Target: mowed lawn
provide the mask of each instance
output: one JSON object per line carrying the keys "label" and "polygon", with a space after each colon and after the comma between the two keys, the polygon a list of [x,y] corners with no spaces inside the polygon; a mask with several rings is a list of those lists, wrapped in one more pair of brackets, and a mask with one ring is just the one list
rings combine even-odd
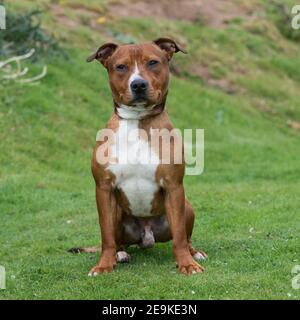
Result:
{"label": "mowed lawn", "polygon": [[[292,57],[285,52],[274,53],[272,60],[260,54],[250,61],[257,69],[258,85],[251,74],[239,80],[250,93],[238,95],[231,95],[219,89],[208,86],[193,77],[172,77],[167,104],[168,111],[175,126],[179,128],[205,128],[205,169],[202,175],[185,177],[186,194],[197,212],[193,238],[194,246],[205,251],[210,258],[203,263],[206,272],[188,277],[179,274],[172,256],[171,243],[156,245],[153,249],[141,250],[135,247],[128,248],[133,260],[128,264],[118,265],[113,273],[91,278],[86,274],[96,263],[99,255],[87,254],[72,255],[66,251],[71,247],[98,244],[100,240],[93,179],[90,170],[91,154],[97,131],[104,126],[112,111],[112,103],[105,70],[97,63],[86,64],[84,60],[96,43],[92,43],[84,50],[75,44],[68,43],[66,48],[71,60],[55,58],[48,61],[48,75],[36,86],[4,85],[0,93],[0,264],[6,268],[7,276],[6,290],[0,290],[0,299],[300,299],[300,291],[292,288],[292,268],[300,262],[300,195],[300,132],[285,125],[286,109],[293,105],[295,110],[289,112],[299,120],[299,101],[288,92],[282,93],[283,78],[294,88],[299,88],[299,70],[289,74],[291,61],[299,50],[295,45]],[[278,115],[274,118],[253,105],[253,95],[267,99],[278,111]],[[182,24],[180,31],[192,39],[196,32],[191,25]],[[266,75],[259,74],[262,64],[266,69]],[[267,71],[278,66],[275,73]],[[147,38],[157,31],[150,30]],[[236,51],[237,55],[243,56],[243,51]],[[224,54],[229,50],[224,44]],[[221,35],[212,33],[213,38]],[[210,33],[203,33],[204,39]],[[237,46],[240,38],[236,37]]]}

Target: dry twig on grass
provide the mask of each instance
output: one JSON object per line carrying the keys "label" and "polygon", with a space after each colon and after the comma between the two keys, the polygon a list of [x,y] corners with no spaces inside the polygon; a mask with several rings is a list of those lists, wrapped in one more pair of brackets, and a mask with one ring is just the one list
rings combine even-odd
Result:
{"label": "dry twig on grass", "polygon": [[[11,80],[20,83],[25,84],[39,84],[38,80],[39,80],[45,77],[47,73],[47,66],[44,66],[42,72],[36,76],[29,78],[25,78],[24,80],[23,76],[30,70],[26,66],[23,70],[22,65],[22,60],[25,60],[30,58],[35,53],[35,49],[31,49],[29,52],[23,55],[17,56],[12,57],[4,61],[0,61],[0,69],[5,74],[1,75],[0,73],[0,80]],[[14,62],[16,65],[16,69],[13,68],[12,65]]]}

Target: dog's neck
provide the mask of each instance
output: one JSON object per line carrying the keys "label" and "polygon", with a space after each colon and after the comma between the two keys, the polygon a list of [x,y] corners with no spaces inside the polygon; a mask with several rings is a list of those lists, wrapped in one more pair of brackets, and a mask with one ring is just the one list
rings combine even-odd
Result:
{"label": "dog's neck", "polygon": [[165,108],[165,105],[167,94],[166,94],[160,103],[153,105],[154,106],[145,107],[142,105],[129,106],[125,105],[120,105],[114,101],[114,106],[115,112],[118,116],[119,118],[129,120],[143,120],[157,115],[163,112]]}

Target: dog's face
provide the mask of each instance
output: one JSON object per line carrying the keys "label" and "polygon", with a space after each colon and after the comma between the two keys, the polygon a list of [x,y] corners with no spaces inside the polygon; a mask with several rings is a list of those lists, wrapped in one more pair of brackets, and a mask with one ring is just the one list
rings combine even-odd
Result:
{"label": "dog's face", "polygon": [[174,53],[180,51],[185,52],[172,40],[164,38],[160,38],[152,42],[138,45],[123,45],[119,46],[112,43],[108,43],[100,47],[97,51],[86,60],[89,62],[96,59],[102,63],[108,71],[110,84],[114,101],[119,105],[135,107],[150,107],[160,103],[167,93],[169,76],[169,61]]}

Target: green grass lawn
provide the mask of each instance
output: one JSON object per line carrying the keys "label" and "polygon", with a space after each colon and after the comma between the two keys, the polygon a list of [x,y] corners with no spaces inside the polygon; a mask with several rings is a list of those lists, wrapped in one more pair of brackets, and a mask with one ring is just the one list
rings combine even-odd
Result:
{"label": "green grass lawn", "polygon": [[[194,75],[187,72],[180,77],[172,76],[167,104],[168,111],[175,126],[179,128],[205,128],[205,170],[201,176],[190,176],[185,179],[186,194],[196,210],[196,221],[193,236],[194,247],[205,250],[209,257],[203,264],[206,272],[188,277],[178,274],[172,254],[171,244],[157,244],[153,249],[143,250],[133,247],[128,250],[132,257],[131,264],[117,265],[115,272],[91,278],[86,275],[98,260],[98,255],[81,254],[76,256],[66,252],[73,246],[96,245],[100,240],[93,181],[90,170],[90,161],[97,131],[104,126],[112,111],[111,97],[104,69],[98,63],[86,64],[85,58],[95,46],[106,41],[105,34],[99,34],[86,26],[79,26],[76,30],[65,27],[56,36],[63,37],[70,60],[59,58],[47,59],[48,75],[37,86],[23,86],[12,83],[0,88],[0,265],[5,266],[7,273],[7,289],[0,291],[0,299],[300,299],[300,291],[292,288],[292,268],[300,262],[300,195],[300,132],[287,126],[287,120],[300,121],[300,91],[299,44],[283,37],[273,23],[262,17],[257,24],[267,21],[271,26],[266,32],[256,33],[246,25],[233,25],[220,30],[187,22],[161,21],[151,25],[151,19],[126,19],[108,22],[111,30],[120,30],[138,40],[160,37],[161,27],[169,34],[178,34],[187,40],[188,56],[176,56],[175,60],[184,71],[197,62],[207,64],[216,78],[225,78],[241,89],[234,94],[229,94],[202,81]],[[45,15],[45,27],[50,28],[54,22],[52,14],[49,10]],[[236,71],[235,67],[243,67],[243,72]]]}

